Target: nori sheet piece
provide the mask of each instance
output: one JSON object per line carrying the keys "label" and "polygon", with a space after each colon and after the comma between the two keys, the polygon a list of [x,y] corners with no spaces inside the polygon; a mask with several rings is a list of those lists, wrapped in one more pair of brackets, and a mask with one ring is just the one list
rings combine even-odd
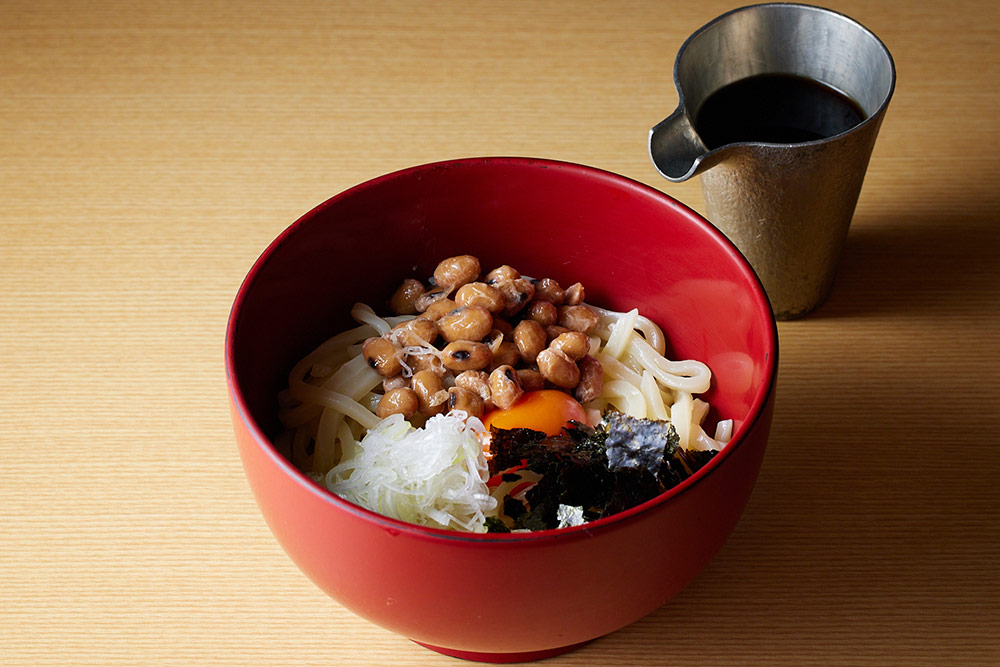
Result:
{"label": "nori sheet piece", "polygon": [[579,425],[553,437],[528,429],[492,429],[490,474],[494,475],[523,464],[542,478],[524,494],[530,508],[525,509],[519,501],[511,499],[503,505],[505,513],[513,519],[517,527],[535,530],[555,527],[558,523],[557,512],[559,504],[578,506],[600,515],[613,485],[603,444],[603,433]]}
{"label": "nori sheet piece", "polygon": [[557,512],[560,504],[583,508],[585,517],[589,521],[623,511],[647,501],[686,479],[714,456],[715,452],[686,451],[680,448],[676,430],[667,422],[633,418],[615,411],[605,415],[606,428],[592,428],[575,422],[556,437],[528,429],[492,429],[491,452],[489,471],[491,476],[524,464],[542,478],[525,493],[526,506],[521,501],[507,498],[504,504],[505,514],[514,520],[515,527],[536,530],[554,528],[558,525]]}

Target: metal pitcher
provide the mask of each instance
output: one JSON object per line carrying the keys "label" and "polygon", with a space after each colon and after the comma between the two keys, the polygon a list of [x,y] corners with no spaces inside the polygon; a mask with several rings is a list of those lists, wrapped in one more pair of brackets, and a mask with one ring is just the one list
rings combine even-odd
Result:
{"label": "metal pitcher", "polygon": [[[679,182],[701,174],[707,217],[738,246],[760,277],[778,319],[792,319],[812,311],[824,301],[830,290],[876,137],[894,89],[896,75],[890,52],[876,36],[856,21],[831,10],[805,5],[776,3],[743,7],[722,15],[695,32],[680,48],[674,66],[674,81],[680,101],[674,113],[651,129],[648,148],[655,167],[669,180]],[[696,114],[709,96],[728,84],[760,74],[790,74],[818,81],[839,91],[857,103],[864,117],[857,125],[834,136],[798,143],[737,142],[709,149],[695,127]]]}

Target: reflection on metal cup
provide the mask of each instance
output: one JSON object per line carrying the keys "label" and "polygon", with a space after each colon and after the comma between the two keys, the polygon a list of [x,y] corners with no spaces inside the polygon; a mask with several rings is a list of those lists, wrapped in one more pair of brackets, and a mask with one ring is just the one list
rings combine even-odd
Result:
{"label": "reflection on metal cup", "polygon": [[[654,165],[668,180],[681,181],[700,174],[704,190],[707,217],[734,242],[758,273],[778,319],[793,319],[812,311],[824,301],[830,291],[876,137],[895,85],[895,69],[888,48],[871,32],[849,17],[823,8],[792,4],[766,4],[746,7],[724,14],[698,30],[681,46],[674,65],[674,78],[679,98],[677,110],[650,131],[649,148]],[[700,128],[698,114],[712,95],[736,82],[782,74],[818,82],[852,100],[859,110],[858,123],[819,134],[782,141],[769,134],[738,137],[723,145],[706,145],[707,128]],[[781,111],[792,106],[787,100],[772,107]]]}

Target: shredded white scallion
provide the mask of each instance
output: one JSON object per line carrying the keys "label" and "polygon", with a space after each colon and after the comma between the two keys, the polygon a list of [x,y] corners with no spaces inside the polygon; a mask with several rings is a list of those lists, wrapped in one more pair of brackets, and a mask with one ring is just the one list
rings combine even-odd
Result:
{"label": "shredded white scallion", "polygon": [[399,414],[392,415],[373,426],[355,447],[352,456],[346,457],[327,473],[324,482],[329,490],[347,500],[387,516],[421,525],[485,533],[485,517],[496,513],[497,501],[490,495],[486,482],[489,476],[488,467],[477,433],[485,431],[481,421],[460,411],[455,411],[446,415],[435,415],[421,428],[414,428]]}

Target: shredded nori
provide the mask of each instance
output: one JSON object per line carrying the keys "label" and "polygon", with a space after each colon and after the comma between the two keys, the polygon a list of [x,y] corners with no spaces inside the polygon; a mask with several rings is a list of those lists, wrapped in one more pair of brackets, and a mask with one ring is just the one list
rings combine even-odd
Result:
{"label": "shredded nori", "polygon": [[504,514],[508,516],[516,521],[522,516],[527,513],[527,509],[523,502],[507,495],[504,499]]}
{"label": "shredded nori", "polygon": [[497,517],[491,516],[486,518],[485,522],[485,526],[488,533],[509,533],[510,531],[508,527]]}
{"label": "shredded nori", "polygon": [[[503,510],[516,529],[540,530],[558,527],[557,513],[559,505],[582,507],[587,521],[609,516],[645,502],[685,480],[704,465],[716,452],[688,451],[679,447],[679,439],[673,426],[666,422],[634,418],[613,411],[606,416],[606,427],[592,428],[576,421],[555,437],[525,428],[505,429],[492,428],[490,471],[491,477],[522,465],[542,477],[524,494],[525,502],[509,497],[505,498]],[[509,472],[502,479],[512,481]]]}

